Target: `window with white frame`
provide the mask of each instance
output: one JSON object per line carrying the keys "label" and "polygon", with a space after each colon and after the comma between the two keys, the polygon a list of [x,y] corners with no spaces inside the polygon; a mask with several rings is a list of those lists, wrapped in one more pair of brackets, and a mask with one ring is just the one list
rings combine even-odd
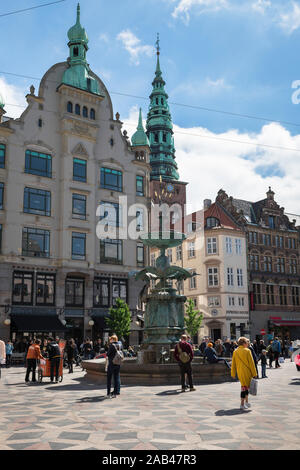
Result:
{"label": "window with white frame", "polygon": [[234,306],[235,304],[235,298],[231,296],[228,296],[228,305],[230,306]]}
{"label": "window with white frame", "polygon": [[235,244],[236,254],[241,255],[242,253],[241,239],[237,239],[239,238],[235,239]]}
{"label": "window with white frame", "polygon": [[213,237],[208,237],[207,240],[207,254],[216,254],[217,252],[217,238]]}
{"label": "window with white frame", "polygon": [[208,286],[211,287],[217,287],[219,284],[219,277],[218,268],[216,267],[209,267],[208,270]]}
{"label": "window with white frame", "polygon": [[156,258],[155,254],[151,254],[151,259],[150,263],[152,267],[155,267],[156,265]]}
{"label": "window with white frame", "polygon": [[244,297],[240,297],[239,296],[238,301],[239,306],[244,307]]}
{"label": "window with white frame", "polygon": [[220,306],[220,297],[218,296],[209,296],[208,299],[208,307],[215,307]]}
{"label": "window with white frame", "polygon": [[[189,288],[191,289],[195,289],[197,286],[196,280],[196,276],[191,276],[193,277],[189,278]],[[196,271],[192,271],[191,274],[194,274],[195,272]]]}
{"label": "window with white frame", "polygon": [[190,258],[195,257],[195,242],[193,241],[188,243],[188,257]]}
{"label": "window with white frame", "polygon": [[237,268],[237,283],[238,287],[243,287],[243,270],[241,268]]}
{"label": "window with white frame", "polygon": [[179,261],[177,260],[182,260],[182,245],[180,245],[176,247],[176,260]]}
{"label": "window with white frame", "polygon": [[230,237],[226,237],[226,252],[227,254],[231,254],[232,252],[232,239]]}
{"label": "window with white frame", "polygon": [[230,286],[234,286],[234,279],[233,268],[229,267],[227,269],[227,285]]}
{"label": "window with white frame", "polygon": [[170,263],[172,263],[172,248],[169,248],[167,251],[167,256],[169,259]]}

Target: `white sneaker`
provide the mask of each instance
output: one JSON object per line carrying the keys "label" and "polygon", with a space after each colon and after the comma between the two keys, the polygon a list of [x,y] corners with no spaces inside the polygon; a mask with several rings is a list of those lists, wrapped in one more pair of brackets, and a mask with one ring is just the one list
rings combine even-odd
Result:
{"label": "white sneaker", "polygon": [[240,405],[240,410],[245,411],[248,409],[245,405]]}
{"label": "white sneaker", "polygon": [[244,406],[247,408],[251,408],[251,404],[247,402],[245,402]]}

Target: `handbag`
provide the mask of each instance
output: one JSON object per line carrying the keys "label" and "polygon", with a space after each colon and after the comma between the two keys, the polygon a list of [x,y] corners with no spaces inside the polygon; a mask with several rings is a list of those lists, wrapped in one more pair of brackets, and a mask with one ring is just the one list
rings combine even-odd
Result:
{"label": "handbag", "polygon": [[186,352],[181,350],[180,346],[179,345],[178,343],[177,348],[178,346],[179,357],[180,361],[185,364],[186,362],[187,364],[190,360],[191,359],[189,354]]}
{"label": "handbag", "polygon": [[279,361],[279,363],[285,363],[284,357],[280,356]]}
{"label": "handbag", "polygon": [[124,355],[122,351],[118,349],[114,344],[113,346],[115,347],[116,351],[116,353],[112,361],[113,364],[116,365],[121,365],[124,359]]}
{"label": "handbag", "polygon": [[254,378],[252,378],[250,383],[250,387],[249,392],[250,394],[255,396],[257,395],[258,387],[258,380]]}

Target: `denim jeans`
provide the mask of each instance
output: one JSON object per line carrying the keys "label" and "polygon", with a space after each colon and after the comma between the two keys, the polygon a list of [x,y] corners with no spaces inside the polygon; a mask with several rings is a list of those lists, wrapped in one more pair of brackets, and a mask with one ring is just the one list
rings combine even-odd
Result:
{"label": "denim jeans", "polygon": [[115,394],[115,395],[120,393],[120,384],[121,386],[120,379],[120,365],[116,365],[111,363],[109,363],[107,371],[107,392],[108,396],[110,393],[112,376],[114,380],[114,385],[113,394]]}
{"label": "denim jeans", "polygon": [[55,370],[56,381],[58,381],[59,375],[59,370],[60,362],[61,358],[59,357],[57,358],[52,358],[50,362],[50,378],[51,382],[53,382],[54,376],[54,372]]}
{"label": "denim jeans", "polygon": [[265,378],[266,376],[266,364],[262,364],[261,366],[262,378]]}

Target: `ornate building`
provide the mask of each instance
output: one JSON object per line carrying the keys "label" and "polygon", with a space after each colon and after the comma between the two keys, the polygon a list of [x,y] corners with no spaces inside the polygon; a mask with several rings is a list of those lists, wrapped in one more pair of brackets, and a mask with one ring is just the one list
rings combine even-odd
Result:
{"label": "ornate building", "polygon": [[[104,318],[118,296],[126,301],[133,312],[137,307],[140,285],[128,277],[129,272],[144,264],[146,253],[138,238],[143,211],[149,200],[149,182],[150,178],[149,151],[147,144],[143,156],[132,147],[117,113],[114,118],[110,95],[103,82],[90,68],[87,62],[88,37],[80,22],[80,8],[78,4],[76,24],[68,31],[69,56],[67,61],[55,64],[43,75],[37,95],[33,86],[26,97],[28,106],[18,119],[7,119],[0,123],[0,226],[1,233],[0,272],[0,295],[1,313],[0,336],[5,338],[38,333],[62,332],[81,341],[85,335],[103,336]],[[121,233],[126,225],[127,209],[135,204],[142,207],[130,217],[136,225],[136,238],[122,237]],[[99,235],[96,231],[100,222],[115,236]],[[4,104],[0,98],[0,119],[4,113]]]}
{"label": "ornate building", "polygon": [[216,199],[247,232],[249,284],[250,319],[251,325],[251,338],[261,337],[264,329],[267,334],[275,332],[284,337],[288,336],[295,339],[300,337],[300,287],[299,264],[299,241],[300,227],[296,227],[296,220],[290,221],[285,212],[284,208],[279,206],[274,199],[274,192],[269,188],[266,198],[256,202],[252,202],[228,197],[225,191],[220,190]]}

